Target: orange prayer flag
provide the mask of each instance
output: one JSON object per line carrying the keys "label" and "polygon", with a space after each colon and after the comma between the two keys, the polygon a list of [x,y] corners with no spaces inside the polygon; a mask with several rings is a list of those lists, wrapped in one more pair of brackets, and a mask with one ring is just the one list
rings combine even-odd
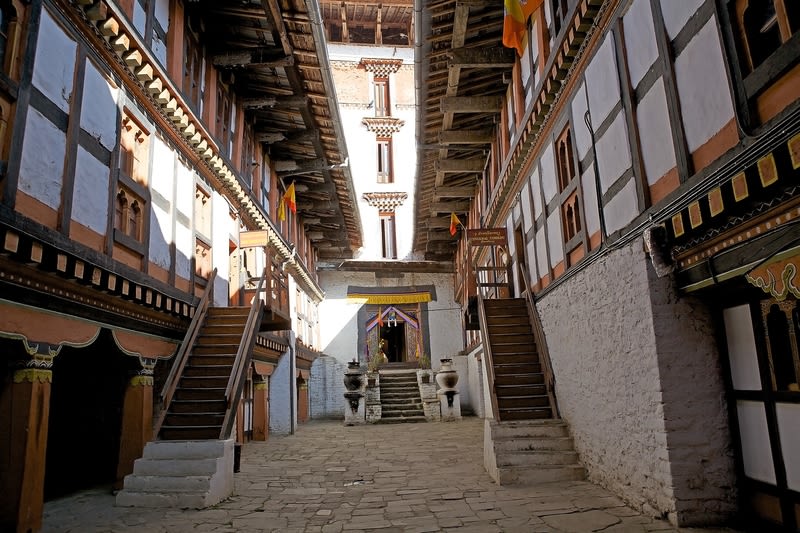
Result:
{"label": "orange prayer flag", "polygon": [[520,57],[524,54],[523,43],[526,31],[527,22],[530,17],[542,4],[544,0],[504,0],[504,20],[502,44],[506,47],[516,49]]}
{"label": "orange prayer flag", "polygon": [[382,307],[379,307],[378,316],[378,326],[382,327],[384,325],[382,317]]}
{"label": "orange prayer flag", "polygon": [[451,212],[450,221],[450,226],[449,230],[451,236],[455,236],[457,230],[457,226],[460,225],[464,226],[463,225],[460,220],[454,212]]}
{"label": "orange prayer flag", "polygon": [[288,205],[289,209],[296,214],[296,203],[295,184],[296,183],[292,182],[286,191],[283,197]]}

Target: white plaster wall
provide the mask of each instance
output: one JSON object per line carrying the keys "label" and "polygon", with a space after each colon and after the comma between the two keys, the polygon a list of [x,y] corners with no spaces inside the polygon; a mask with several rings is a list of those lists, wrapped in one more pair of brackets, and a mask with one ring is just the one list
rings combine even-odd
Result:
{"label": "white plaster wall", "polygon": [[688,148],[692,152],[701,146],[733,119],[733,106],[727,79],[726,71],[716,26],[716,17],[711,17],[704,27],[698,32],[675,61],[675,76]]}
{"label": "white plaster wall", "polygon": [[[586,83],[581,83],[571,100],[572,124],[572,135],[579,160],[583,160],[588,153],[591,146],[591,135],[585,123],[584,117],[588,107],[586,92]],[[593,127],[597,127],[596,122]]]}
{"label": "white plaster wall", "polygon": [[547,205],[554,198],[558,191],[557,180],[555,168],[553,144],[549,142],[543,149],[540,158],[541,184],[544,201]]}
{"label": "white plaster wall", "polygon": [[585,220],[585,224],[587,232],[590,236],[600,230],[599,215],[595,178],[594,166],[589,166],[581,177],[581,182]]}
{"label": "white plaster wall", "polygon": [[533,202],[533,210],[534,220],[538,219],[543,210],[542,203],[542,198],[541,185],[539,177],[539,168],[535,164],[529,178],[530,184],[531,182]]}
{"label": "white plaster wall", "polygon": [[[627,61],[630,79],[632,87],[636,87],[658,57],[658,53],[653,22],[653,16],[650,5],[650,0],[635,0],[623,18],[625,33],[624,39],[626,48],[628,50]],[[677,2],[673,1],[671,3],[686,3],[682,1]]]}
{"label": "white plaster wall", "polygon": [[175,200],[175,206],[177,210],[191,220],[192,219],[195,193],[195,176],[194,171],[181,162],[178,166],[178,170],[176,178],[177,182],[177,194]]}
{"label": "white plaster wall", "polygon": [[175,153],[159,136],[153,136],[151,145],[153,153],[153,163],[150,184],[151,188],[159,193],[163,198],[172,203],[174,181],[175,177]]}
{"label": "white plaster wall", "polygon": [[537,252],[537,258],[536,263],[538,272],[540,273],[540,277],[542,277],[549,272],[546,243],[546,235],[543,227],[536,231],[535,240],[535,244]]}
{"label": "white plaster wall", "polygon": [[150,229],[149,260],[164,269],[169,269],[171,262],[169,245],[172,243],[172,216],[170,211],[162,209],[157,203],[151,201],[150,220]]}
{"label": "white plaster wall", "polygon": [[309,400],[310,418],[315,419],[329,418],[342,419],[344,415],[345,402],[344,397],[345,388],[343,381],[344,373],[347,368],[345,364],[330,356],[324,355],[317,358],[312,365],[309,381]]}
{"label": "white plaster wall", "polygon": [[[65,133],[61,131],[51,122],[31,106],[27,115],[20,167],[18,185],[20,190],[54,209],[59,209],[61,202],[62,183],[66,141]],[[47,146],[47,151],[41,148]]]}
{"label": "white plaster wall", "polygon": [[604,218],[607,232],[611,233],[621,229],[628,225],[638,214],[638,203],[635,178],[630,178],[624,186],[608,203],[604,208]]}
{"label": "white plaster wall", "polygon": [[564,259],[564,248],[560,209],[552,212],[547,218],[547,230],[550,254],[550,268],[554,267]]}
{"label": "white plaster wall", "polygon": [[32,83],[38,89],[62,111],[68,112],[73,90],[73,81],[75,66],[76,43],[68,36],[64,32],[47,11],[43,10],[40,22],[36,56],[34,66]]}
{"label": "white plaster wall", "polygon": [[90,136],[98,140],[100,144],[110,151],[114,148],[116,141],[117,126],[118,122],[116,104],[118,97],[119,89],[110,83],[108,79],[100,73],[91,61],[87,59],[86,64],[80,122],[81,128],[87,132]]}
{"label": "white plaster wall", "polygon": [[290,383],[294,378],[291,373],[291,351],[287,351],[280,359],[269,379],[269,403],[270,407],[269,420],[269,432],[278,435],[285,435],[291,433],[292,427],[292,420],[293,388]]}
{"label": "white plaster wall", "polygon": [[194,250],[194,239],[192,230],[181,222],[177,222],[175,235],[176,243],[176,260],[175,264],[176,270],[176,275],[186,279],[190,279],[191,269],[191,265],[190,261],[193,256]]}
{"label": "white plaster wall", "polygon": [[214,283],[214,304],[218,306],[227,306],[229,299],[228,282],[229,276],[229,260],[228,245],[230,238],[230,229],[231,219],[229,215],[229,205],[223,196],[216,192],[212,192],[212,240],[214,244],[212,250],[212,265],[217,268],[217,276]]}
{"label": "white plaster wall", "polygon": [[[484,401],[484,385],[483,368],[481,360],[483,356],[482,346],[467,354],[467,383],[470,401],[468,405],[476,416],[482,418],[486,416],[486,411]],[[462,413],[465,404],[462,399]]]}
{"label": "white plaster wall", "polygon": [[79,223],[104,236],[107,231],[109,200],[109,168],[84,149],[79,146],[77,154],[72,211],[72,219]]}
{"label": "white plaster wall", "polygon": [[665,28],[670,39],[674,39],[686,23],[697,10],[703,4],[705,0],[682,0],[678,1],[672,0],[661,0],[660,3]]}
{"label": "white plaster wall", "polygon": [[353,360],[364,348],[358,346],[358,330],[364,326],[358,323],[358,312],[362,305],[346,298],[348,285],[361,286],[382,286],[386,287],[435,285],[437,299],[427,303],[428,335],[432,368],[438,369],[440,359],[454,356],[463,349],[462,326],[459,308],[453,298],[453,283],[452,274],[408,273],[399,278],[384,278],[376,279],[373,273],[321,271],[320,276],[320,285],[327,295],[319,307],[320,323],[320,332],[322,351],[343,363]]}
{"label": "white plaster wall", "polygon": [[530,186],[529,182],[525,182],[521,191],[521,197],[523,220],[523,227],[526,234],[533,224],[533,219],[531,207],[530,192]]}
{"label": "white plaster wall", "polygon": [[641,152],[648,184],[652,185],[676,165],[676,160],[671,131],[671,124],[669,118],[663,79],[659,78],[640,102],[637,108],[637,119]]}
{"label": "white plaster wall", "polygon": [[596,139],[596,149],[598,165],[603,195],[631,166],[631,160],[630,147],[624,113],[620,111],[603,135]]}
{"label": "white plaster wall", "polygon": [[614,35],[609,33],[605,38],[586,69],[587,88],[593,126],[596,130],[606,118],[614,107],[620,100],[620,91],[614,46]]}
{"label": "white plaster wall", "polygon": [[607,487],[641,511],[655,515],[666,514],[679,521],[679,512],[686,516],[689,508],[710,514],[713,510],[730,504],[734,482],[727,431],[722,380],[713,343],[710,315],[694,302],[678,298],[668,278],[657,279],[638,240],[590,265],[543,297],[538,303],[556,380],[556,391],[561,413],[568,422],[581,460],[591,480]]}
{"label": "white plaster wall", "polygon": [[535,252],[536,254],[534,239],[526,243],[526,253],[528,269],[528,275],[531,282],[535,284],[539,277]]}

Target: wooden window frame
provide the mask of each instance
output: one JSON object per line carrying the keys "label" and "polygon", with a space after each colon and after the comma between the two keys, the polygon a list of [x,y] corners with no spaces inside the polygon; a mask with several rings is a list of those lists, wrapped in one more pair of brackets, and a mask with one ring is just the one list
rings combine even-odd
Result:
{"label": "wooden window frame", "polygon": [[145,27],[144,34],[142,37],[145,45],[152,50],[153,36],[156,35],[166,48],[167,44],[167,31],[159,23],[155,16],[155,8],[156,0],[134,0],[141,6],[145,13]]}
{"label": "wooden window frame", "polygon": [[389,83],[389,78],[384,76],[375,76],[373,80],[374,88],[374,109],[376,117],[386,117],[391,116],[391,105]]}
{"label": "wooden window frame", "polygon": [[386,184],[394,183],[392,156],[392,139],[380,137],[376,139],[376,171],[377,183]]}
{"label": "wooden window frame", "polygon": [[380,212],[379,214],[381,237],[381,245],[382,257],[386,259],[397,259],[396,226],[396,218],[394,212]]}
{"label": "wooden window frame", "polygon": [[583,208],[581,178],[573,140],[572,140],[570,123],[567,123],[555,141],[555,150],[556,176],[559,189],[559,206],[566,267],[570,266],[586,253],[588,242],[585,225],[585,214]]}
{"label": "wooden window frame", "polygon": [[184,27],[184,60],[183,93],[186,97],[188,102],[197,112],[201,111],[204,87],[204,71],[203,50],[197,32],[193,29],[191,17],[187,17]]}

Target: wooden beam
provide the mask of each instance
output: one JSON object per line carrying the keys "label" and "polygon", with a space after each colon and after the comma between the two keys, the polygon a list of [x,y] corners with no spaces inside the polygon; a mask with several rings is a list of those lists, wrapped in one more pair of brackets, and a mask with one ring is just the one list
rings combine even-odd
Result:
{"label": "wooden beam", "polygon": [[475,196],[476,188],[474,187],[463,186],[459,187],[455,186],[439,186],[434,189],[434,198],[438,200],[444,198],[471,198]]}
{"label": "wooden beam", "polygon": [[305,96],[270,97],[269,97],[264,96],[262,97],[252,97],[242,99],[242,107],[246,109],[254,109],[267,107],[271,108],[275,107],[280,108],[288,108],[301,107],[307,104],[308,100]]}
{"label": "wooden beam", "polygon": [[436,172],[446,173],[465,172],[483,172],[486,162],[484,158],[471,158],[469,159],[453,159],[439,160],[435,161],[435,168]]}
{"label": "wooden beam", "polygon": [[313,142],[319,138],[319,130],[315,129],[308,130],[297,130],[286,132],[269,132],[257,133],[256,138],[257,142],[261,142],[269,144],[284,142]]}
{"label": "wooden beam", "polygon": [[431,215],[435,216],[439,214],[449,214],[453,212],[458,213],[466,213],[469,209],[471,203],[468,199],[464,201],[436,202],[431,204]]}
{"label": "wooden beam", "polygon": [[340,13],[342,25],[342,43],[350,43],[349,31],[347,21],[347,8],[345,2],[342,2],[340,10]]}
{"label": "wooden beam", "polygon": [[452,67],[457,66],[463,68],[512,68],[515,62],[515,53],[513,49],[502,47],[480,47],[476,48],[457,48],[449,51],[448,67]]}
{"label": "wooden beam", "polygon": [[495,136],[491,129],[483,129],[481,130],[455,130],[441,131],[439,134],[439,143],[443,145],[458,144],[489,144],[494,141]]}
{"label": "wooden beam", "polygon": [[269,48],[258,48],[252,49],[226,52],[212,56],[212,64],[217,67],[226,68],[245,67],[249,66],[272,67],[281,67],[292,66],[294,63],[294,56],[286,56],[282,50],[277,50]]}
{"label": "wooden beam", "polygon": [[463,97],[452,96],[448,97],[442,97],[440,101],[440,111],[443,113],[474,113],[499,112],[502,105],[502,96],[461,96]]}

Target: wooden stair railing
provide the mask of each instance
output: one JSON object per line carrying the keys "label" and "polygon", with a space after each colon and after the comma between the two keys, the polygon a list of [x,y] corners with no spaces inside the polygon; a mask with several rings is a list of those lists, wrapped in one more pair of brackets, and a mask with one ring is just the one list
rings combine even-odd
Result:
{"label": "wooden stair railing", "polygon": [[550,401],[553,418],[560,418],[555,395],[555,379],[544,332],[532,292],[529,278],[519,263],[517,263],[520,280],[524,285],[524,289],[522,293],[527,305],[529,318],[540,363],[542,366],[547,393]]}
{"label": "wooden stair railing", "polygon": [[177,353],[160,395],[160,411],[154,424],[153,435],[158,435],[186,364],[190,350],[194,345],[198,334],[205,320],[213,292],[213,287],[217,272],[215,267],[210,275],[203,294],[196,308],[191,322]]}
{"label": "wooden stair railing", "polygon": [[490,392],[490,399],[495,420],[500,421],[500,412],[497,398],[494,368],[494,359],[492,353],[488,324],[484,299],[490,297],[498,298],[500,289],[510,290],[510,272],[507,266],[479,266],[473,262],[473,268],[477,290],[479,321],[484,350],[484,357],[486,364],[487,379]]}
{"label": "wooden stair railing", "polygon": [[227,406],[219,438],[227,439],[231,433],[245,380],[244,378],[250,363],[264,308],[264,303],[261,296],[268,273],[267,267],[265,268],[257,286],[245,326],[243,336],[241,340],[227,385],[225,395]]}

